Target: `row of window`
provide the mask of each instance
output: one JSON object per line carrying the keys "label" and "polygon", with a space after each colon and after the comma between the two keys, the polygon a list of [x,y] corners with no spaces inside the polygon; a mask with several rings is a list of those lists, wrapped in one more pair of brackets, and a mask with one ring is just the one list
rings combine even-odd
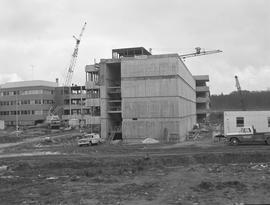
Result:
{"label": "row of window", "polygon": [[[55,102],[52,100],[40,99],[37,99],[33,100],[19,100],[17,101],[17,105],[23,105],[32,104],[30,105],[37,104],[52,104]],[[16,101],[0,101],[0,106],[3,106],[16,105]]]}
{"label": "row of window", "polygon": [[0,96],[8,96],[23,95],[29,95],[44,94],[52,95],[54,94],[54,90],[42,89],[40,90],[24,90],[8,91],[4,91],[0,92]]}
{"label": "row of window", "polygon": [[[72,109],[71,112],[72,115],[77,115],[81,114],[86,115],[96,116],[100,116],[100,106],[93,106],[88,109]],[[70,111],[68,110],[64,110],[64,115],[69,115],[70,113]]]}
{"label": "row of window", "polygon": [[37,123],[40,123],[44,121],[42,120],[37,120],[37,122],[30,120],[20,120],[16,121],[16,120],[14,121],[5,121],[5,124],[8,126],[14,126],[19,125],[19,127],[33,125]]}
{"label": "row of window", "polygon": [[5,116],[20,115],[42,115],[48,113],[48,111],[46,110],[19,110],[17,111],[0,111],[0,116]]}
{"label": "row of window", "polygon": [[86,91],[87,97],[88,98],[100,98],[100,90],[98,89],[90,89]]}
{"label": "row of window", "polygon": [[[244,117],[236,117],[236,127],[244,127],[244,123],[245,125],[244,121]],[[270,126],[270,117],[267,118],[268,126],[269,128]]]}
{"label": "row of window", "polygon": [[86,90],[71,90],[71,93],[76,95],[81,94],[85,94],[86,92]]}

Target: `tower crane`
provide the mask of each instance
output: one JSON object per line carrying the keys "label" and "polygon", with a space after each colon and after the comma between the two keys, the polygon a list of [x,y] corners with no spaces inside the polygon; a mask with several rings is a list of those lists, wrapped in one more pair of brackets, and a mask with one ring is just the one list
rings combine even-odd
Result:
{"label": "tower crane", "polygon": [[245,111],[246,110],[246,106],[245,105],[243,96],[240,84],[238,78],[238,77],[236,74],[235,77],[236,87],[240,96],[240,101],[242,110]]}
{"label": "tower crane", "polygon": [[78,54],[79,45],[84,31],[87,23],[85,22],[83,26],[80,34],[78,38],[76,38],[73,34],[73,37],[76,41],[75,47],[74,49],[70,63],[67,74],[66,75],[64,86],[70,86],[74,70],[75,67]]}
{"label": "tower crane", "polygon": [[193,53],[178,55],[180,56],[180,58],[184,59],[188,58],[193,57],[204,55],[213,54],[223,52],[220,50],[211,50],[207,51],[203,50],[202,52],[202,49],[200,47],[196,47],[195,49],[196,51],[197,52]]}

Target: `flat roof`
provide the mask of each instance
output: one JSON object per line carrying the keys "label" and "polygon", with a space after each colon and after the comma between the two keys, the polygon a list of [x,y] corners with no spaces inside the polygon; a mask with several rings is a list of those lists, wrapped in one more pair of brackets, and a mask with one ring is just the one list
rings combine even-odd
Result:
{"label": "flat roof", "polygon": [[58,87],[58,84],[55,82],[39,80],[35,80],[31,81],[24,81],[12,82],[8,82],[4,84],[0,85],[0,88],[10,88],[27,87],[35,87],[39,86],[54,87]]}
{"label": "flat roof", "polygon": [[193,78],[196,80],[201,81],[199,80],[204,81],[209,81],[209,75],[193,75]]}

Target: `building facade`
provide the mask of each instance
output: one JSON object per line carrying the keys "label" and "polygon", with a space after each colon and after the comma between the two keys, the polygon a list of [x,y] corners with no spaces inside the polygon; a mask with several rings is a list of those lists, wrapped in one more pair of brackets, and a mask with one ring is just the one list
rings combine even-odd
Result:
{"label": "building facade", "polygon": [[209,76],[207,75],[197,75],[193,76],[196,82],[196,107],[197,121],[201,123],[205,122],[208,120],[210,113],[210,90],[208,86],[207,87],[207,82],[209,82]]}
{"label": "building facade", "polygon": [[195,80],[181,59],[178,54],[153,55],[141,46],[136,48],[112,49],[112,59],[101,59],[99,64],[91,65],[87,65],[85,69],[86,73],[86,93],[88,93],[86,100],[86,107],[98,107],[100,114],[96,116],[90,115],[86,121],[86,124],[94,126],[100,125],[102,138],[122,139],[128,142],[137,142],[149,137],[157,139],[162,142],[174,142],[184,140],[186,133],[191,130],[196,121],[196,101]]}
{"label": "building facade", "polygon": [[[70,120],[76,120],[78,121],[80,125],[86,125],[87,116],[92,114],[92,112],[99,114],[100,110],[93,109],[93,107],[87,107],[86,104],[86,91],[85,86],[73,85],[70,87],[59,87],[59,89],[56,102],[57,102],[58,107],[62,108],[62,111],[58,113],[63,121],[67,122]],[[93,130],[99,132],[99,130]]]}
{"label": "building facade", "polygon": [[43,122],[48,114],[50,107],[54,104],[55,94],[55,89],[58,83],[54,82],[36,80],[32,81],[14,82],[6,83],[0,86],[0,120],[4,120],[6,125],[9,126],[9,125],[13,126],[17,125],[21,126],[32,125]]}

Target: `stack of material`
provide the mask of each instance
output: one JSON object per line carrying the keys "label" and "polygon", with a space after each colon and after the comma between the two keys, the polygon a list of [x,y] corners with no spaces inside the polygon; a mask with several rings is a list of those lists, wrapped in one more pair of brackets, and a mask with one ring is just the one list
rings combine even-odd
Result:
{"label": "stack of material", "polygon": [[151,138],[147,138],[143,140],[142,143],[145,144],[152,144],[159,143],[159,141],[155,139]]}

